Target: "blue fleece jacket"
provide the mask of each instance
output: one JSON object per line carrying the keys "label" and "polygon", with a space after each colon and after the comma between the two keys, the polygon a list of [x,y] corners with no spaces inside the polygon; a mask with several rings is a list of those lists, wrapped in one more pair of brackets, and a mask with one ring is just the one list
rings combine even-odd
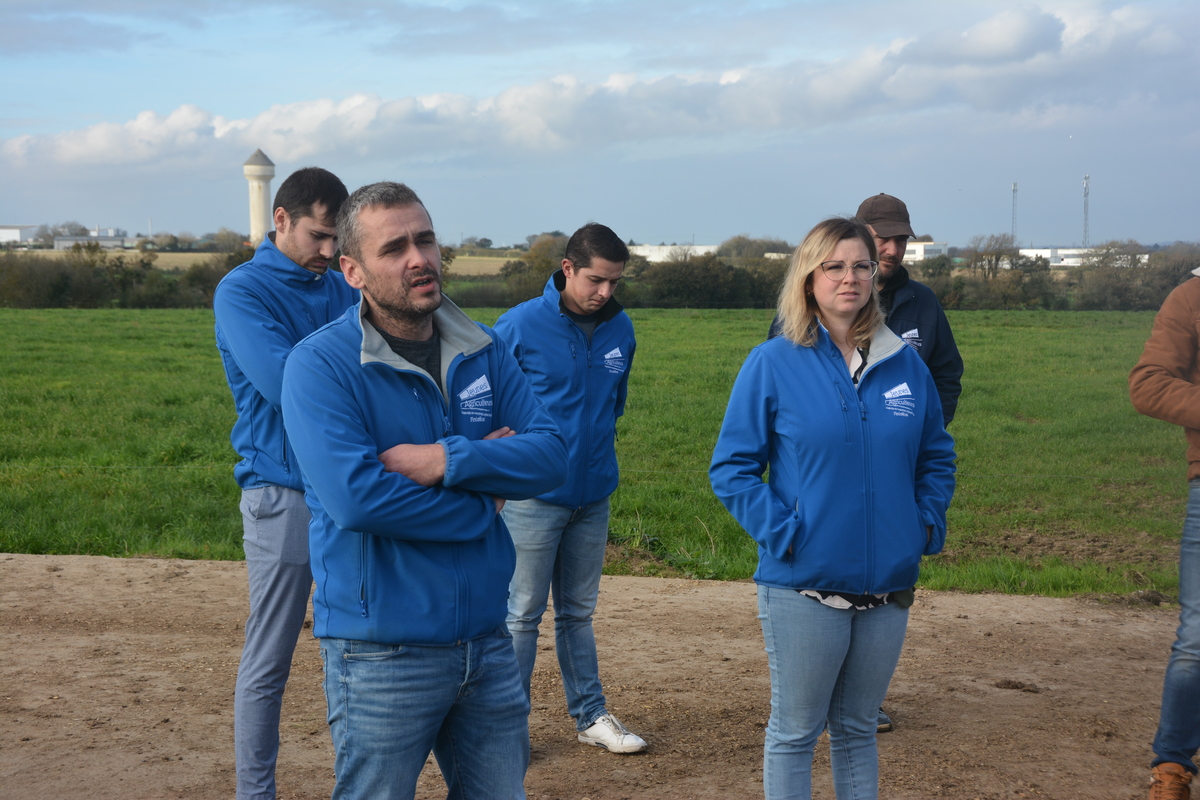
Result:
{"label": "blue fleece jacket", "polygon": [[[961,381],[964,365],[947,318],[936,296],[930,288],[910,278],[906,267],[898,266],[881,290],[881,295],[891,303],[885,325],[917,351],[930,370],[937,387],[946,428],[952,422],[962,390]],[[773,338],[782,334],[781,320],[777,316],[773,319],[767,338]]]}
{"label": "blue fleece jacket", "polygon": [[213,300],[216,340],[238,416],[231,433],[231,443],[243,460],[235,467],[235,478],[242,489],[274,484],[302,491],[302,479],[295,467],[295,459],[286,437],[279,405],[285,359],[295,343],[337,317],[358,301],[358,292],[347,285],[341,273],[330,271],[321,276],[294,263],[267,237],[257,249],[252,260],[232,270],[218,285]]}
{"label": "blue fleece jacket", "polygon": [[[954,442],[943,426],[941,406],[933,379],[915,351],[882,326],[872,341],[867,364],[856,389],[842,355],[822,328],[814,347],[797,346],[783,336],[768,340],[751,351],[735,382],[710,467],[713,491],[760,547],[756,582],[782,588],[827,590],[853,594],[884,593],[909,589],[917,582],[920,557],[941,551],[946,536],[946,513],[954,488]],[[761,479],[769,466],[768,483]]]}
{"label": "blue fleece jacket", "polygon": [[[299,343],[288,358],[283,379],[283,415],[305,479],[306,499],[313,516],[309,544],[314,581],[314,634],[318,636],[397,644],[440,645],[475,639],[505,625],[508,587],[516,559],[512,541],[492,498],[525,499],[553,490],[566,474],[566,449],[557,429],[509,353],[494,343],[493,335],[445,299],[434,317],[441,341],[444,396],[429,374],[396,355],[371,324],[361,321],[362,304]],[[425,488],[399,473],[386,472],[377,455],[400,443],[435,444],[445,447],[446,472],[442,483]],[[504,425],[516,431],[515,436],[485,441],[482,437]]]}
{"label": "blue fleece jacket", "polygon": [[537,498],[558,506],[577,508],[605,499],[618,485],[618,468],[614,444],[617,420],[623,413],[636,343],[631,320],[614,298],[609,300],[597,313],[598,321],[591,340],[561,310],[561,292],[566,282],[560,269],[548,280],[543,295],[516,306],[499,318],[494,329],[512,353],[563,434],[568,448],[568,473],[564,485]]}

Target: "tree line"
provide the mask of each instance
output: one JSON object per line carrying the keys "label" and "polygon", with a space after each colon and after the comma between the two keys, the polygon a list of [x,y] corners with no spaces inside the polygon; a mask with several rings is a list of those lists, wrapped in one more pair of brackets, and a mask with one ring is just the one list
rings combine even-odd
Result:
{"label": "tree line", "polygon": [[0,306],[12,308],[194,308],[211,307],[213,293],[219,280],[229,271],[252,256],[254,251],[246,248],[231,252],[214,254],[182,270],[163,270],[155,268],[156,252],[114,252],[105,250],[95,243],[74,246],[59,259],[26,252],[7,252],[0,256]]}
{"label": "tree line", "polygon": [[[219,253],[228,253],[243,249],[247,244],[247,235],[223,227],[215,231],[198,237],[188,232],[173,233],[163,232],[149,237],[139,232],[130,237],[125,229],[114,229],[114,236],[139,240],[136,248],[140,251]],[[42,224],[34,232],[33,245],[53,249],[55,237],[85,237],[90,235],[90,230],[78,221],[70,220],[56,225]]]}
{"label": "tree line", "polygon": [[[1023,309],[1156,310],[1170,291],[1200,267],[1200,244],[1179,242],[1150,252],[1135,242],[1110,241],[1093,248],[1081,267],[1052,269],[1046,259],[1023,257],[1006,234],[980,238],[954,257],[942,256],[907,265],[913,277],[929,285],[946,309]],[[76,246],[56,260],[32,253],[8,252],[0,256],[0,306],[9,308],[98,307],[137,308],[210,307],[216,284],[230,270],[254,255],[249,247],[211,255],[182,270],[157,270],[154,251],[112,253],[90,243]],[[739,236],[725,241],[715,253],[698,255],[680,246],[667,261],[652,263],[641,257],[632,256],[616,297],[626,307],[705,308],[773,308],[790,259],[771,256],[792,249],[786,241]],[[549,276],[559,268],[568,237],[555,230],[532,238],[519,258],[507,260],[497,275],[459,276],[453,272],[454,249],[442,248],[445,289],[455,302],[466,307],[508,307],[540,295]]]}

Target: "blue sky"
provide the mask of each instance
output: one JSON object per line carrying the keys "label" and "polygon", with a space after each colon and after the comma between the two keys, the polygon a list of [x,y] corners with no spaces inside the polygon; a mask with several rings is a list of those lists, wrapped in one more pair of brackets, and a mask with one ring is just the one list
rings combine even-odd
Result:
{"label": "blue sky", "polygon": [[1132,238],[1148,243],[1200,239],[1200,49],[1200,4],[1193,2],[968,2],[963,0],[863,1],[586,0],[459,2],[192,0],[187,4],[146,0],[0,0],[0,175],[0,224],[55,223],[69,219],[104,226],[201,234],[223,226],[248,232],[247,190],[240,164],[258,147],[277,163],[277,183],[295,168],[317,163],[338,173],[350,188],[380,179],[405,180],[423,197],[444,242],[472,235],[516,243],[528,234],[600,221],[638,242],[714,243],[740,233],[798,239],[824,215],[853,212],[864,197],[886,191],[907,201],[917,232],[960,245],[973,235],[1008,232],[1012,224],[1012,182],[1018,182],[1017,235],[1022,244],[1071,246],[1083,238],[1083,174],[1091,174],[1090,241]]}

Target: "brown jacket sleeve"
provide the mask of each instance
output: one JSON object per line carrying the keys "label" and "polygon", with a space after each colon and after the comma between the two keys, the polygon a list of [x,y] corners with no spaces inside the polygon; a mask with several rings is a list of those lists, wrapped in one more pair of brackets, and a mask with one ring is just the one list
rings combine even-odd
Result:
{"label": "brown jacket sleeve", "polygon": [[1172,291],[1156,316],[1150,338],[1146,343],[1141,357],[1129,376],[1130,395],[1134,406],[1140,413],[1196,431],[1200,429],[1200,366],[1197,362],[1200,351],[1200,278],[1192,278]]}

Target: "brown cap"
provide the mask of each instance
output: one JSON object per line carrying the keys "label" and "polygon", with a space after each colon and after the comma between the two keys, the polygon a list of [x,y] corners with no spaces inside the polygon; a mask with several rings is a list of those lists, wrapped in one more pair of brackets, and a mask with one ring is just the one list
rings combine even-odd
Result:
{"label": "brown cap", "polygon": [[871,226],[877,236],[885,239],[903,234],[915,238],[906,204],[896,197],[881,193],[865,200],[860,204],[856,216],[865,223]]}

